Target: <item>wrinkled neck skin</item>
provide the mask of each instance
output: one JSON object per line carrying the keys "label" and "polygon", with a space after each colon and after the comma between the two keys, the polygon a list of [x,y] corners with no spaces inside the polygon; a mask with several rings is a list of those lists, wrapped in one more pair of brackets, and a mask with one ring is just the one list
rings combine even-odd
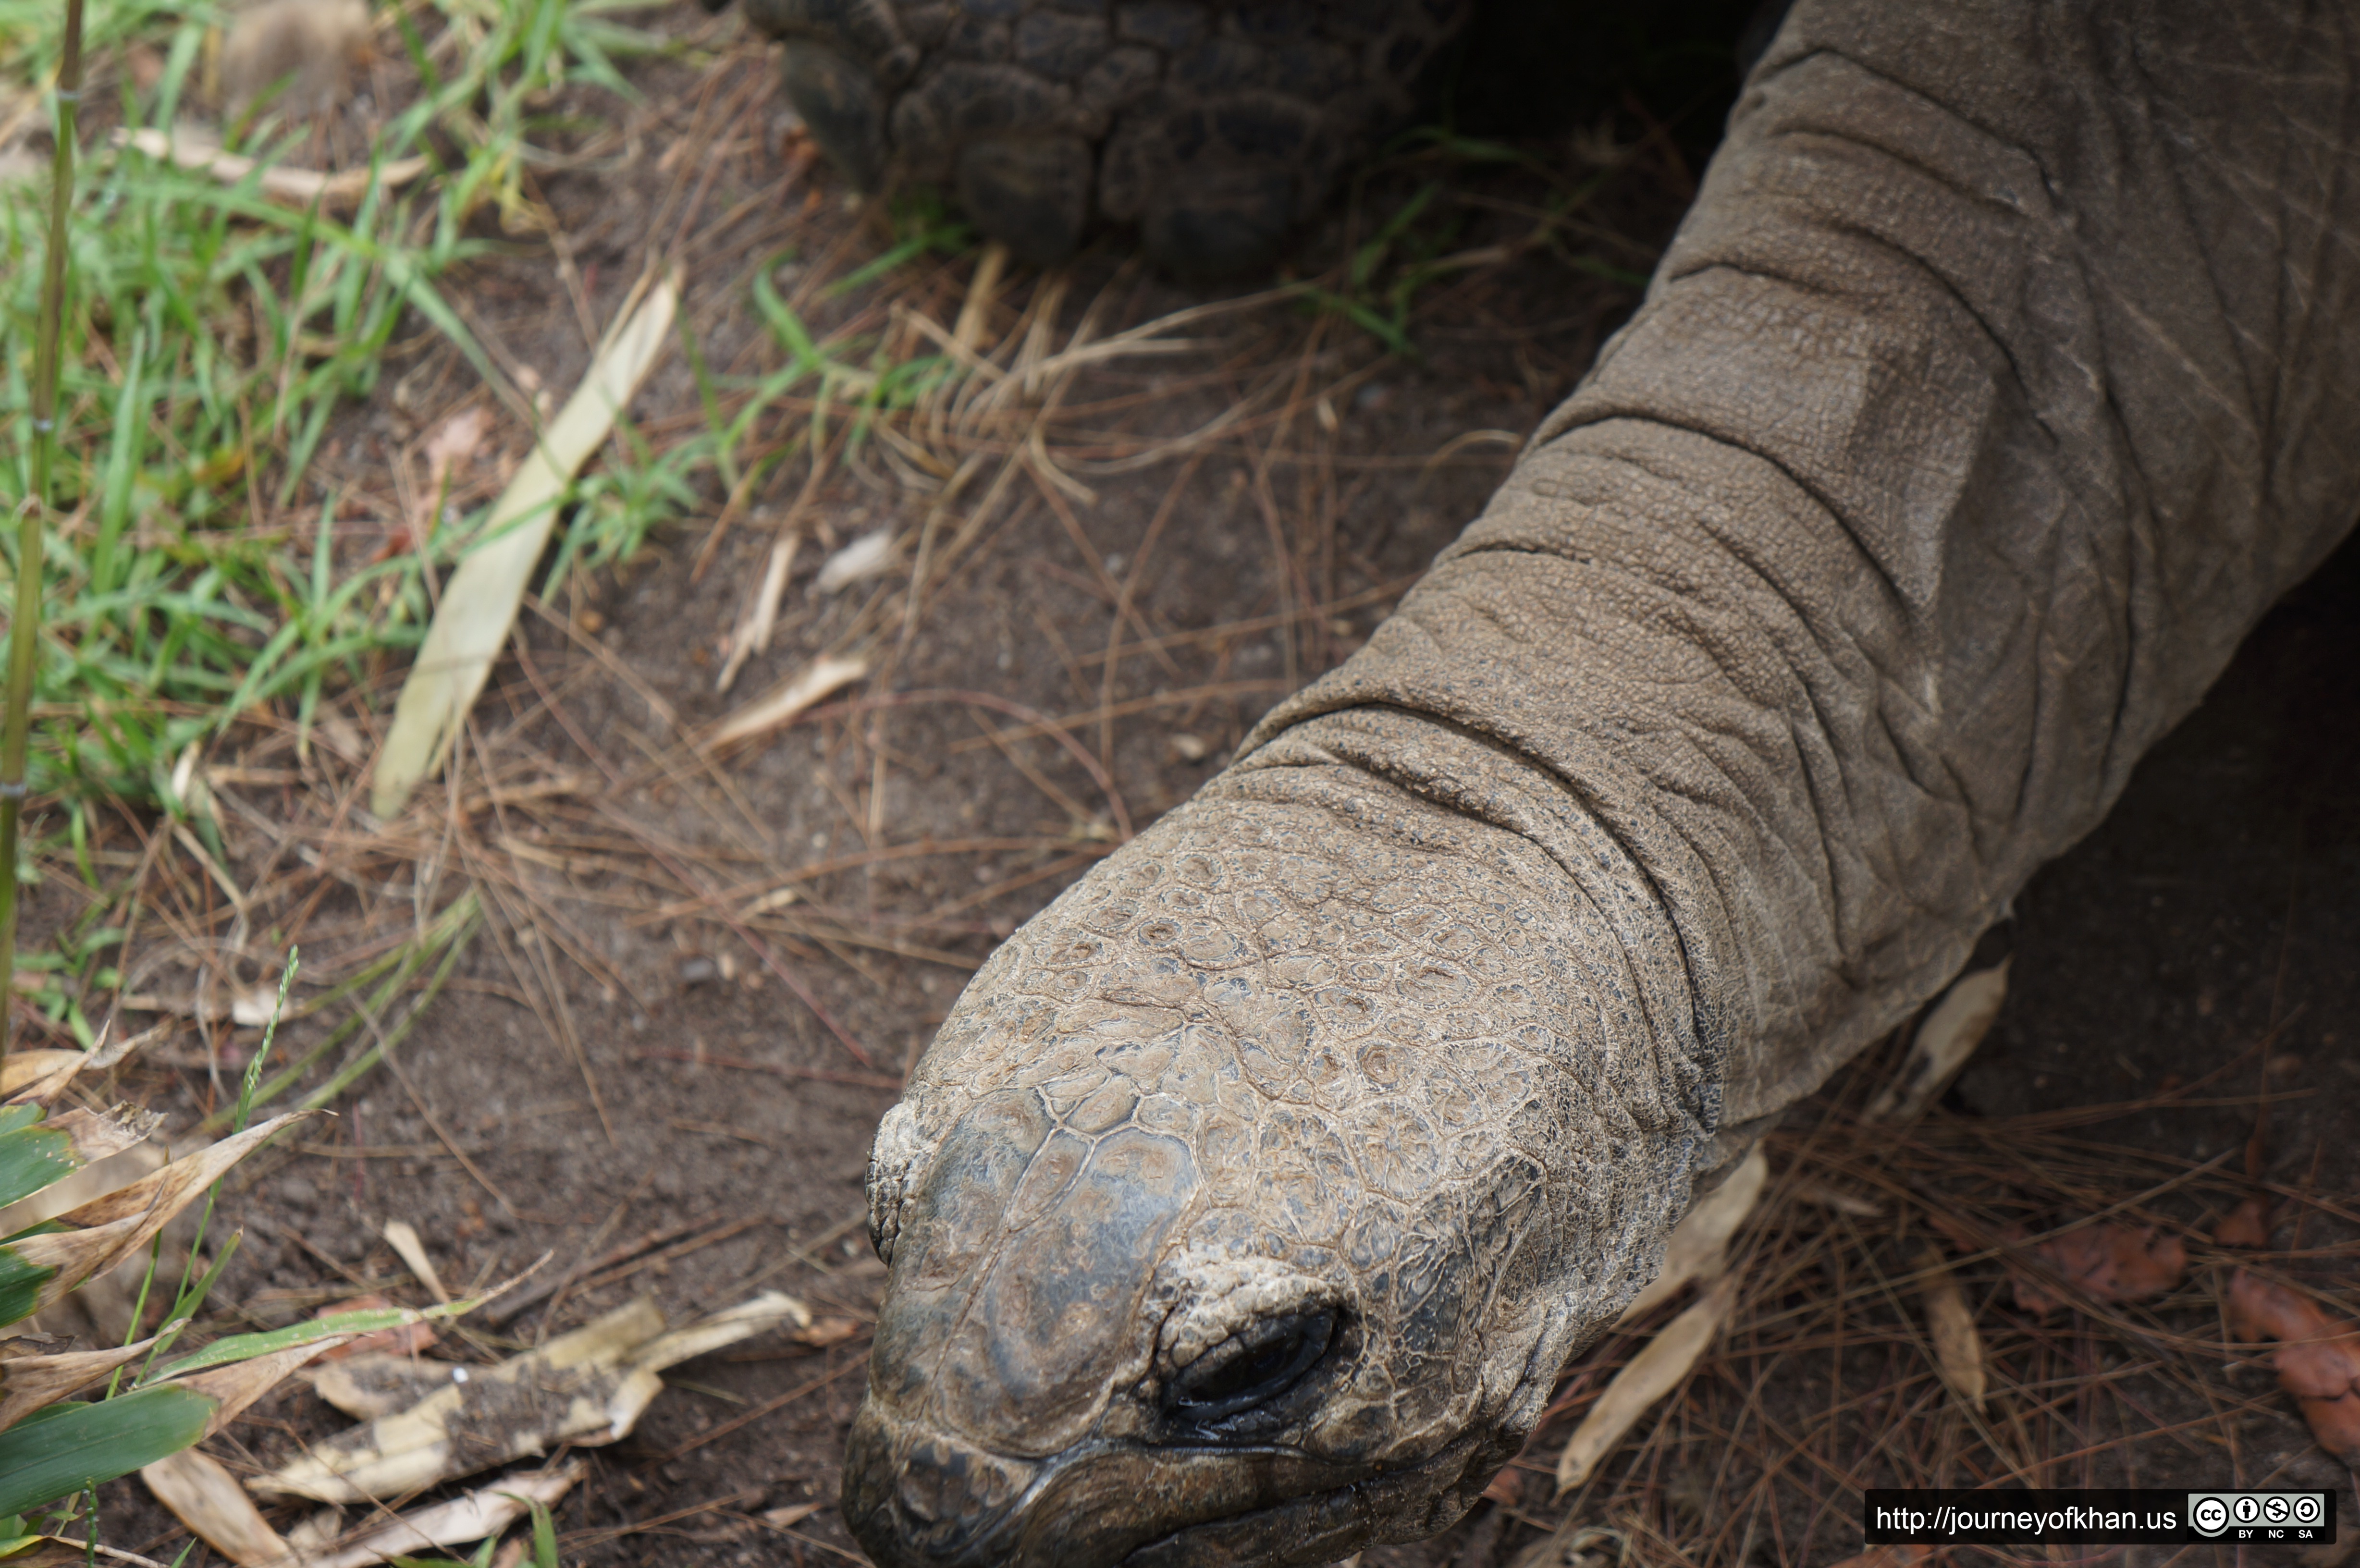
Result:
{"label": "wrinkled neck skin", "polygon": [[885,1568],[1317,1563],[1449,1525],[1529,1431],[1560,1367],[1650,1276],[1699,1177],[1946,982],[2033,869],[2095,825],[2141,753],[2195,703],[2256,617],[2348,531],[2360,485],[2360,239],[2353,185],[2360,49],[2334,8],[2143,0],[2092,5],[1797,0],[1641,310],[1538,436],[1489,508],[1357,657],[1266,719],[1228,773],[1098,868],[1010,940],[977,976],[877,1136],[871,1227],[891,1271],[844,1485],[847,1522]]}

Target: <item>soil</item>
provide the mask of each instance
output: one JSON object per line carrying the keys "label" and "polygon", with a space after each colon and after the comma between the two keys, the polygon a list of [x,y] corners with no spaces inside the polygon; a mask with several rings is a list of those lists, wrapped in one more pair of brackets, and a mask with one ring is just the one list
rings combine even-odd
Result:
{"label": "soil", "polygon": [[[1634,131],[1582,223],[1546,245],[1515,245],[1557,185],[1541,174],[1403,162],[1369,182],[1298,257],[1318,278],[1433,178],[1461,205],[1454,249],[1504,248],[1417,293],[1412,359],[1390,354],[1343,315],[1270,299],[1176,332],[1203,347],[1107,362],[1075,382],[1043,443],[1073,484],[1021,474],[952,572],[914,613],[905,596],[935,498],[899,481],[920,459],[872,441],[796,505],[807,461],[792,456],[708,550],[720,495],[525,619],[446,791],[389,827],[359,814],[353,790],[402,670],[350,695],[306,757],[286,724],[246,732],[222,757],[269,781],[224,787],[317,852],[289,855],[244,814],[227,818],[230,867],[268,913],[235,931],[204,877],[188,876],[129,957],[153,991],[263,980],[294,941],[312,976],[340,974],[475,886],[488,914],[448,985],[383,1068],[232,1180],[223,1214],[246,1235],[214,1296],[262,1323],[368,1289],[423,1301],[380,1229],[406,1220],[454,1290],[505,1278],[548,1254],[543,1280],[658,1229],[710,1242],[447,1337],[439,1354],[482,1362],[647,1293],[677,1320],[778,1288],[842,1326],[819,1346],[774,1334],[691,1363],[558,1510],[569,1563],[741,1564],[858,1560],[831,1505],[882,1276],[859,1224],[869,1130],[974,965],[1120,836],[1190,794],[1277,698],[1347,656],[1504,474],[1518,440],[1569,387],[1636,294],[1601,272],[1644,272],[1689,193],[1685,158]],[[2347,549],[2263,625],[2205,705],[2147,760],[2105,824],[2018,900],[2006,1008],[1936,1119],[1956,1126],[2093,1106],[2082,1139],[2239,1171],[2266,1104],[2258,1175],[2297,1192],[2360,1193],[2360,549]],[[856,211],[783,114],[764,56],[725,18],[699,37],[719,60],[654,68],[619,139],[541,181],[563,251],[522,241],[466,277],[465,308],[509,375],[565,389],[653,248],[686,234],[686,317],[718,375],[777,365],[748,291],[759,267],[821,335],[917,311],[951,329],[972,300],[975,255],[930,256],[840,293],[826,288],[892,242],[876,202]],[[338,559],[364,560],[404,515],[389,480],[475,392],[473,373],[421,333],[332,441],[320,479],[348,495]],[[2239,1389],[2234,1444],[2139,1447],[2142,1485],[2300,1475],[2343,1484],[2256,1370],[2206,1374]],[[125,1066],[119,1089],[188,1127],[217,1106],[255,1034],[188,1026]],[[858,640],[880,670],[773,737],[717,756],[687,743],[738,703]],[[1141,275],[1110,243],[1065,274],[1054,342],[1095,309],[1104,333],[1209,299]],[[1435,1542],[1371,1551],[1368,1565],[1507,1563],[1558,1516],[1535,1483]],[[782,521],[806,534],[776,638],[723,696],[716,671]],[[215,1446],[236,1468],[270,1465],[346,1422],[291,1387]],[[1837,1522],[1725,1545],[1719,1560],[1831,1562],[1859,1550],[1858,1525]],[[111,1541],[169,1561],[182,1538],[129,1483],[104,1497]],[[694,428],[699,389],[674,354],[634,406],[650,440]],[[809,574],[830,551],[880,528],[896,539],[892,571],[823,595]],[[1013,270],[978,318],[984,353],[1015,332],[1053,280]],[[2322,1218],[2303,1236],[2319,1282],[2349,1292],[2351,1229]],[[1760,1400],[1774,1411],[1810,1407],[1812,1362],[1798,1355],[1765,1370]],[[455,485],[460,503],[497,486],[502,454],[486,450]],[[1004,457],[1006,431],[984,428],[934,457]],[[2187,1387],[2135,1368],[2158,1421]],[[320,1040],[328,1015],[281,1033],[282,1061]],[[1578,158],[1562,136],[1533,149],[1559,169]],[[2225,1070],[2204,1094],[2144,1104]],[[1251,417],[1190,441],[1240,402]]]}

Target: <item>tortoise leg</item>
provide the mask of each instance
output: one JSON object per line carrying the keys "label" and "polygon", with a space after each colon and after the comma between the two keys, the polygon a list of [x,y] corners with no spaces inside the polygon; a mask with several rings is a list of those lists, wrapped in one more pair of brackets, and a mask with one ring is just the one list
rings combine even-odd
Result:
{"label": "tortoise leg", "polygon": [[1098,223],[1135,225],[1152,259],[1182,276],[1227,277],[1268,265],[1293,229],[1324,204],[1342,170],[1412,113],[1418,78],[1466,19],[1471,0],[1120,0],[1109,5],[1069,0],[746,0],[749,22],[784,43],[781,74],[788,95],[825,150],[855,183],[872,191],[902,176],[949,187],[978,228],[1027,259],[1048,262],[1071,253]]}

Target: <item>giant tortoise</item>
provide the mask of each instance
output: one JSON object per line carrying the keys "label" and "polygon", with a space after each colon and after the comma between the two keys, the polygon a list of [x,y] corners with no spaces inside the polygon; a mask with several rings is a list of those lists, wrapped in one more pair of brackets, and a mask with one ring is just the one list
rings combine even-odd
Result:
{"label": "giant tortoise", "polygon": [[[1019,930],[978,974],[877,1134],[868,1184],[873,1239],[891,1268],[843,1491],[851,1527],[889,1568],[1315,1563],[1448,1527],[1520,1445],[1562,1367],[1656,1271],[1669,1228],[1763,1126],[1949,982],[2032,872],[2096,824],[2145,751],[2193,706],[2261,613],[2352,527],[2360,481],[2360,13],[2292,0],[1798,0],[1749,76],[1698,199],[1635,315],[1531,442],[1487,508],[1354,659],[1267,716],[1230,768]],[[1458,18],[1456,0],[752,0],[811,122],[858,179],[904,159],[1041,255],[1070,245],[1093,204],[1187,261],[1252,254],[1319,189],[1381,103]],[[1229,150],[1188,176],[1194,131]]]}

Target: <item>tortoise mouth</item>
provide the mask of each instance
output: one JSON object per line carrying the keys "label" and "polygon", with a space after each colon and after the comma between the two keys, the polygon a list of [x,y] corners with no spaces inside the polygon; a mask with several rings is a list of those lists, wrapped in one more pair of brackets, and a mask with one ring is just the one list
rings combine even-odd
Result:
{"label": "tortoise mouth", "polygon": [[[1484,1441],[1472,1432],[1400,1468],[1318,1458],[1297,1450],[1254,1443],[1143,1444],[1097,1438],[1036,1465],[1005,1460],[916,1424],[893,1423],[869,1399],[858,1419],[844,1487],[845,1520],[881,1568],[1209,1568],[1250,1560],[1280,1568],[1330,1563],[1373,1541],[1413,1539],[1447,1528],[1473,1500]],[[955,1469],[962,1484],[947,1487],[937,1478]]]}
{"label": "tortoise mouth", "polygon": [[1371,1470],[1337,1485],[1215,1518],[1195,1520],[1134,1548],[1120,1558],[1115,1568],[1185,1568],[1253,1561],[1282,1568],[1305,1568],[1338,1562],[1374,1543],[1418,1539],[1445,1530],[1470,1507],[1489,1471],[1467,1486],[1483,1443],[1470,1432],[1422,1462],[1392,1471]]}
{"label": "tortoise mouth", "polygon": [[857,1419],[844,1483],[845,1520],[881,1568],[1183,1568],[1193,1562],[1232,1562],[1212,1545],[1229,1537],[1280,1548],[1271,1562],[1294,1562],[1296,1524],[1324,1537],[1323,1519],[1358,1518],[1366,1505],[1353,1496],[1369,1469],[1266,1445],[1189,1443],[1162,1446],[1095,1439],[1038,1465],[1010,1462],[912,1422],[904,1426],[877,1412],[873,1398]]}
{"label": "tortoise mouth", "polygon": [[1368,1542],[1371,1526],[1361,1484],[1354,1482],[1220,1518],[1196,1521],[1133,1549],[1120,1559],[1116,1568],[1191,1568],[1198,1562],[1225,1564],[1238,1562],[1240,1550],[1260,1543],[1269,1554],[1262,1560],[1279,1564],[1325,1564],[1348,1557]]}

